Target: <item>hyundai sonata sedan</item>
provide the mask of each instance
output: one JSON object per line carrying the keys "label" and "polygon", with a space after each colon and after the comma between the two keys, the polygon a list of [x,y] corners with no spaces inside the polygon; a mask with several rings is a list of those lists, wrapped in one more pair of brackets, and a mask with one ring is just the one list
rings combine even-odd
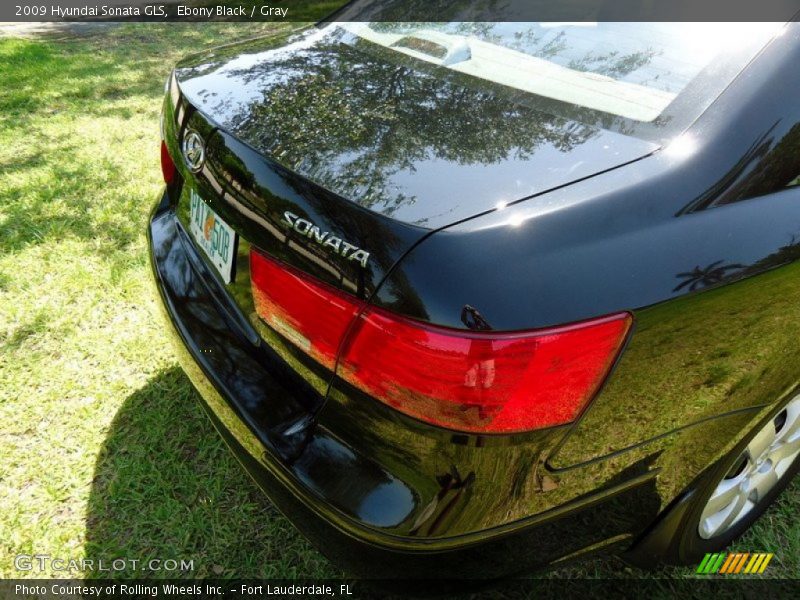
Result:
{"label": "hyundai sonata sedan", "polygon": [[337,565],[366,577],[496,577],[556,565],[598,552],[619,554],[635,564],[694,563],[738,537],[762,514],[800,467],[800,57],[800,25],[768,23],[668,23],[386,22],[351,19],[223,47],[184,59],[169,76],[163,108],[161,162],[166,185],[149,221],[149,245],[157,288],[185,370],[198,390],[210,419],[248,472],[279,509]]}

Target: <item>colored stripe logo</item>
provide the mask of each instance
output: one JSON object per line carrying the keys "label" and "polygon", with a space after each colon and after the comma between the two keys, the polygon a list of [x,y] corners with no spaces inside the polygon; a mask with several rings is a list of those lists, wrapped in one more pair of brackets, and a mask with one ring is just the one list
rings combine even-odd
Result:
{"label": "colored stripe logo", "polygon": [[714,553],[708,555],[707,553],[695,572],[699,574],[760,574],[764,572],[774,555],[773,553]]}

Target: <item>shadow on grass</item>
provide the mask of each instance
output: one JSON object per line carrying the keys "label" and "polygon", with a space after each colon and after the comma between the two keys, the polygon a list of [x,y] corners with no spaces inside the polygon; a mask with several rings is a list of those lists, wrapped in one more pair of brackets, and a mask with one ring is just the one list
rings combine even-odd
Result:
{"label": "shadow on grass", "polygon": [[[259,578],[330,577],[339,575],[270,503],[245,474],[223,443],[199,406],[190,382],[178,367],[162,372],[129,397],[113,419],[97,461],[86,516],[86,558],[110,565],[113,560],[123,558],[142,561],[133,568],[129,560],[126,568],[118,572],[92,573],[96,577],[226,577]],[[159,560],[193,561],[193,571],[143,571],[152,559]]]}

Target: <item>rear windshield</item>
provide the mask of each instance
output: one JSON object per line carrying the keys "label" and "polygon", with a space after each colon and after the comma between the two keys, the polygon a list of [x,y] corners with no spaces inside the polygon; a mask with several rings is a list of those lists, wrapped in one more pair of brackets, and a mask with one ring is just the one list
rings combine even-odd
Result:
{"label": "rear windshield", "polygon": [[542,98],[640,123],[656,123],[686,90],[694,86],[689,111],[706,107],[783,26],[779,23],[632,23],[590,22],[568,23],[490,22],[423,23],[418,22],[349,22],[336,25],[360,39],[431,65]]}

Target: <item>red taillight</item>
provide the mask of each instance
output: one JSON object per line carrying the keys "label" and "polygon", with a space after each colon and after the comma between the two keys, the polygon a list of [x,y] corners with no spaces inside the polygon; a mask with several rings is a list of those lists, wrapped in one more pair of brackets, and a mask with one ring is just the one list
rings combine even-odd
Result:
{"label": "red taillight", "polygon": [[573,421],[597,392],[622,347],[632,320],[628,312],[566,326],[526,332],[503,333],[462,331],[431,326],[370,307],[334,289],[284,267],[256,252],[250,253],[254,297],[258,314],[283,336],[330,369],[335,365],[337,349],[353,318],[359,316],[337,368],[339,376],[376,399],[422,421],[450,429],[480,433],[512,433],[554,426]]}
{"label": "red taillight", "polygon": [[569,326],[521,333],[466,332],[432,327],[370,308],[360,318],[358,329],[340,362],[339,372],[342,377],[369,394],[405,413],[438,426],[464,431],[486,433],[506,433],[524,431],[564,424],[574,420],[599,388],[623,343],[632,318],[626,313]]}
{"label": "red taillight", "polygon": [[174,182],[177,171],[176,167],[170,155],[165,142],[162,139],[161,146],[161,165],[164,182],[168,185],[172,184]]}
{"label": "red taillight", "polygon": [[330,287],[318,282],[268,258],[256,251],[251,251],[251,281],[256,311],[266,323],[302,350],[330,369],[334,368],[339,343],[362,305]]}

